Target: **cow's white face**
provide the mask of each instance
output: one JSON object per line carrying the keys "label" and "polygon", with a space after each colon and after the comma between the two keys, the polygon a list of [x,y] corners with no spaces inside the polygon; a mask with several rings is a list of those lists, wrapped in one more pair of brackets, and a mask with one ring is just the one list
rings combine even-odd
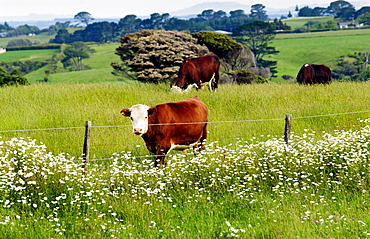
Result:
{"label": "cow's white face", "polygon": [[133,131],[134,134],[142,136],[144,134],[148,131],[148,115],[149,117],[148,109],[151,108],[145,105],[140,104],[136,105],[135,105],[130,108],[121,110],[122,115],[125,116],[130,117],[131,121],[132,121]]}

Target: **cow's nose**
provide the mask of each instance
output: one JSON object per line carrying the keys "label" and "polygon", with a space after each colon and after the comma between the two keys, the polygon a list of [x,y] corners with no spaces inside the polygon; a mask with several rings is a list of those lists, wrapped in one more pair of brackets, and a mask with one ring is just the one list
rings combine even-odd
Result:
{"label": "cow's nose", "polygon": [[142,134],[143,133],[143,129],[141,128],[134,128],[133,131],[134,134]]}

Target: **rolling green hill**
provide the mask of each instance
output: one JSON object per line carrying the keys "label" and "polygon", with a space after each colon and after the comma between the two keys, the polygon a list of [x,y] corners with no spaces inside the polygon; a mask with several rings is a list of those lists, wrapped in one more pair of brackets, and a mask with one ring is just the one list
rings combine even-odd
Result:
{"label": "rolling green hill", "polygon": [[311,21],[323,23],[326,23],[328,20],[333,19],[333,16],[326,16],[324,17],[321,16],[317,17],[298,17],[281,20],[289,26],[291,26],[292,30],[297,29],[295,28],[303,27],[307,22]]}
{"label": "rolling green hill", "polygon": [[[335,67],[339,57],[345,55],[356,52],[370,50],[370,44],[368,37],[370,33],[370,29],[353,29],[351,30],[346,30],[290,34],[278,34],[271,44],[281,53],[267,57],[269,59],[278,61],[277,66],[277,78],[273,78],[272,81],[277,82],[285,82],[280,76],[289,75],[295,77],[302,65],[308,63],[326,64],[331,68]],[[91,67],[93,69],[77,72],[71,72],[65,71],[61,65],[59,66],[60,73],[48,75],[49,83],[84,83],[117,82],[116,77],[111,74],[112,69],[110,65],[111,62],[120,61],[119,57],[115,55],[115,48],[119,46],[119,42],[110,44],[98,44],[90,46],[97,51],[89,59],[85,59],[83,63]],[[9,52],[0,55],[0,61],[5,61],[35,59],[51,59],[52,55],[57,52],[54,50],[37,50],[29,51]],[[45,76],[45,71],[51,67],[47,66],[25,76],[32,83],[38,82],[43,80]],[[302,20],[290,20],[290,23],[299,24],[303,23],[308,19]]]}
{"label": "rolling green hill", "polygon": [[277,68],[279,78],[283,75],[290,75],[295,77],[302,65],[308,63],[325,64],[331,68],[335,67],[339,57],[352,53],[370,50],[370,41],[368,41],[370,29],[355,29],[351,30],[329,31],[321,32],[290,34],[278,34],[272,44],[281,53],[271,56],[270,59],[278,61]]}

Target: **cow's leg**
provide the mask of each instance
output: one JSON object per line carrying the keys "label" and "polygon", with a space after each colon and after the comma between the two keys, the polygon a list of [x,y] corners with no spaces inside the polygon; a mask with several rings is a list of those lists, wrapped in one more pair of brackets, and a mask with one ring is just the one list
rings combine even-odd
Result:
{"label": "cow's leg", "polygon": [[218,87],[219,75],[219,71],[216,71],[214,74],[214,76],[213,87],[215,91]]}
{"label": "cow's leg", "polygon": [[200,149],[204,150],[205,148],[204,144],[206,143],[207,134],[208,134],[207,128],[207,124],[205,124],[203,128],[201,137],[199,141],[200,147],[201,145]]}
{"label": "cow's leg", "polygon": [[165,159],[166,155],[168,152],[170,148],[168,147],[159,147],[156,153],[156,159],[154,165],[157,168],[161,168],[165,163]]}

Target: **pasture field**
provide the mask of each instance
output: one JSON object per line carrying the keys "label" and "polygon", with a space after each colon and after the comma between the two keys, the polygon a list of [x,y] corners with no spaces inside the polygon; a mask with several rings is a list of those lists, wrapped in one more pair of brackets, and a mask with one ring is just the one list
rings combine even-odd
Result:
{"label": "pasture field", "polygon": [[370,50],[370,42],[367,40],[370,33],[370,29],[357,29],[353,30],[348,30],[310,33],[290,34],[278,34],[271,44],[280,52],[279,54],[270,56],[270,60],[278,60],[277,64],[278,78],[284,75],[289,75],[296,77],[299,70],[302,65],[307,63],[320,64],[324,64],[333,69],[338,61],[340,56],[345,56],[351,53],[362,52]]}
{"label": "pasture field", "polygon": [[[207,90],[182,94],[175,94],[171,92],[168,85],[127,84],[118,82],[103,84],[37,84],[25,87],[9,87],[0,89],[0,108],[0,130],[12,132],[2,133],[4,137],[28,137],[35,138],[44,143],[55,153],[64,152],[70,153],[74,156],[80,156],[82,147],[84,126],[86,121],[92,121],[93,128],[92,137],[92,154],[99,158],[109,157],[112,153],[124,150],[139,150],[141,155],[147,153],[141,139],[132,135],[129,120],[119,114],[120,109],[140,103],[150,105],[179,100],[196,95],[206,103],[210,111],[209,122],[209,140],[227,144],[238,138],[248,139],[268,135],[279,137],[283,135],[285,114],[292,114],[293,118],[292,131],[301,134],[305,128],[320,132],[325,131],[332,132],[337,129],[349,129],[358,125],[357,117],[365,117],[370,114],[353,114],[328,117],[293,119],[299,117],[362,111],[368,110],[370,83],[334,83],[328,86],[320,86],[312,87],[293,84],[233,85],[222,85],[216,94],[210,94]],[[53,130],[42,130],[13,132],[12,130],[45,129],[52,128],[67,128],[69,127],[82,127],[77,129]],[[138,149],[135,145],[142,145]]]}
{"label": "pasture field", "polygon": [[[58,65],[60,72],[48,76],[48,84],[61,83],[88,83],[111,82],[117,82],[117,78],[113,75],[111,73],[113,69],[110,65],[112,62],[116,62],[120,60],[118,56],[114,54],[116,48],[120,45],[117,43],[113,43],[109,44],[103,44],[89,45],[93,49],[97,51],[92,54],[90,58],[84,60],[83,64],[90,66],[92,68],[90,70],[78,71],[72,71],[72,72],[64,70],[62,64]],[[43,80],[45,76],[45,71],[51,66],[46,66],[38,70],[25,75],[31,84]],[[52,55],[49,55],[50,59],[51,59]]]}
{"label": "pasture field", "polygon": [[7,45],[10,40],[17,39],[28,39],[33,42],[36,41],[42,43],[48,43],[50,40],[51,39],[55,37],[55,35],[49,35],[45,32],[46,33],[42,33],[35,36],[31,36],[25,35],[15,37],[5,38],[0,38],[0,47],[2,48],[6,48]]}
{"label": "pasture field", "polygon": [[293,30],[297,28],[304,27],[304,23],[305,24],[310,21],[314,22],[325,23],[329,20],[333,19],[333,16],[327,16],[323,17],[322,16],[318,17],[296,17],[287,19],[283,19],[282,22],[285,23],[289,26],[291,26],[292,31]]}
{"label": "pasture field", "polygon": [[[199,91],[181,95],[170,92],[167,85],[109,83],[105,84],[39,84],[23,87],[0,88],[0,173],[0,234],[5,238],[230,238],[366,238],[370,236],[369,191],[370,125],[369,119],[370,84],[366,82],[359,83],[335,82],[326,86],[302,86],[295,84],[221,85],[217,92]],[[153,170],[153,157],[143,157],[147,152],[140,138],[132,134],[129,120],[119,114],[120,109],[139,103],[150,105],[183,99],[195,95],[202,99],[209,108],[209,134],[206,150],[197,153],[172,151],[168,157],[168,166]],[[96,158],[84,169],[79,158],[82,148],[84,124],[87,119],[93,122],[90,155]],[[284,119],[287,112],[293,115],[291,144],[288,148],[283,141]]]}
{"label": "pasture field", "polygon": [[47,49],[45,50],[31,50],[13,51],[7,52],[3,54],[0,54],[0,62],[4,61],[5,62],[23,61],[42,60],[50,60],[53,54],[59,52],[59,49]]}

